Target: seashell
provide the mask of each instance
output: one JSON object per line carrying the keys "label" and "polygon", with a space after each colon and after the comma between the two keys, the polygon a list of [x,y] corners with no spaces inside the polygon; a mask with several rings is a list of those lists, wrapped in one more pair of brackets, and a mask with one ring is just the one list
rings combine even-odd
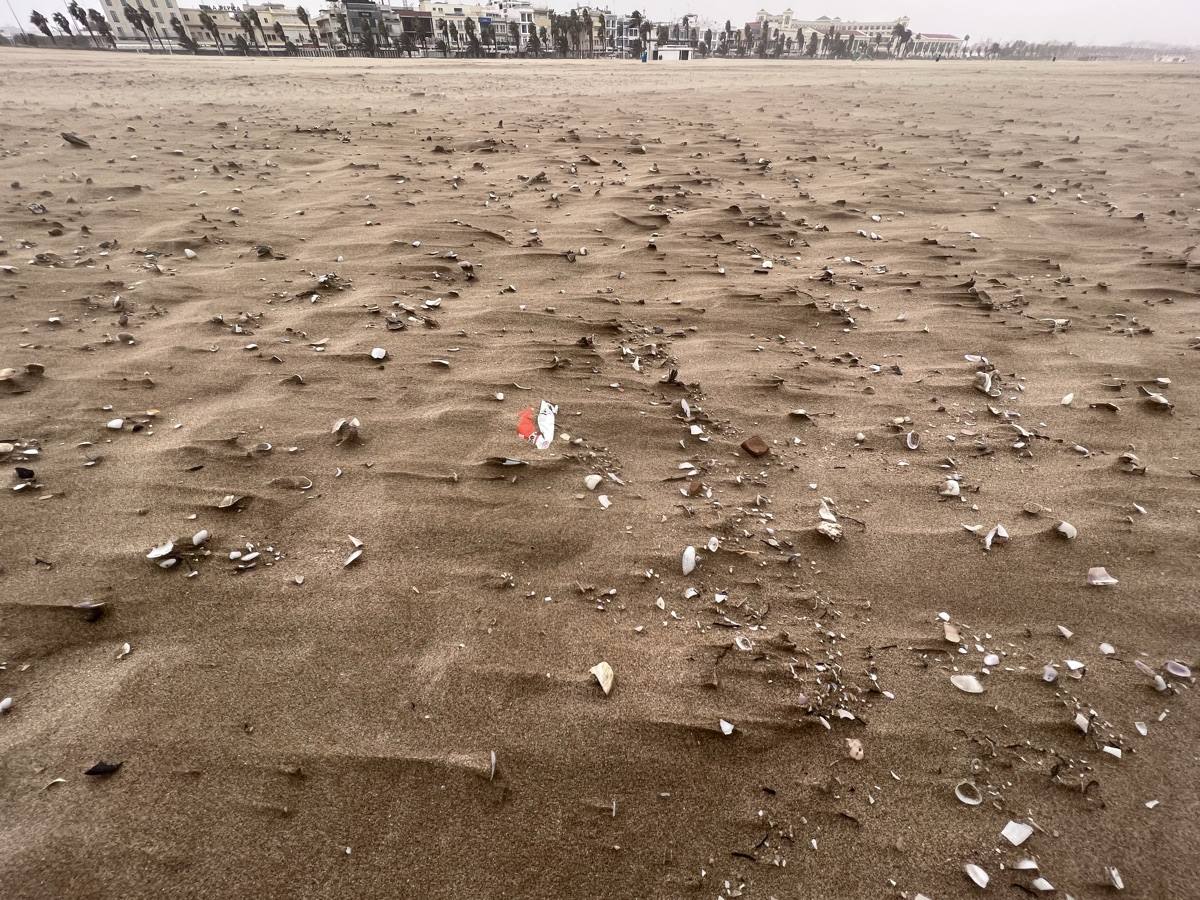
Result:
{"label": "seashell", "polygon": [[1118,584],[1118,579],[1110,575],[1104,567],[1090,567],[1087,573],[1087,584],[1091,586],[1112,586]]}
{"label": "seashell", "polygon": [[132,650],[130,642],[124,642],[116,658],[119,660],[124,658],[131,654]]}
{"label": "seashell", "polygon": [[13,698],[11,696],[0,699],[0,714],[7,714],[12,709],[14,702]]}
{"label": "seashell", "polygon": [[217,506],[218,509],[227,509],[235,506],[243,498],[239,496],[230,494],[232,495],[224,495],[218,503]]}
{"label": "seashell", "polygon": [[696,564],[696,551],[694,547],[689,545],[683,551],[681,560],[683,576],[689,575],[695,570]]}
{"label": "seashell", "polygon": [[602,509],[607,509],[611,506],[611,502],[610,498],[606,495],[599,495],[598,501]]}
{"label": "seashell", "polygon": [[1074,399],[1074,393],[1068,393],[1062,397],[1061,401],[1061,405],[1066,406],[1070,406]]}
{"label": "seashell", "polygon": [[955,794],[959,801],[968,806],[978,806],[982,804],[983,800],[982,792],[979,789],[972,781],[961,781],[955,787]]}
{"label": "seashell", "polygon": [[997,654],[991,653],[993,654],[987,654],[984,659],[984,664],[989,667],[997,667],[1000,663],[1000,658]]}
{"label": "seashell", "polygon": [[734,640],[736,646],[742,651],[747,652],[753,649],[753,644],[748,637],[737,635]]}
{"label": "seashell", "polygon": [[155,547],[146,554],[146,558],[152,560],[158,560],[169,556],[175,551],[175,546],[172,541],[168,541]]}
{"label": "seashell", "polygon": [[735,729],[734,725],[726,720],[720,718],[719,723],[719,727],[722,733],[727,736],[731,735]]}
{"label": "seashell", "polygon": [[593,675],[606,696],[609,695],[614,684],[615,674],[610,664],[605,661],[600,661],[588,671]]}
{"label": "seashell", "polygon": [[986,871],[977,865],[968,863],[964,865],[964,871],[967,876],[974,884],[982,889],[987,887],[989,881],[989,877]]}
{"label": "seashell", "polygon": [[861,761],[864,757],[864,750],[861,740],[850,738],[846,738],[847,753],[850,758],[856,761]]}
{"label": "seashell", "polygon": [[1102,654],[1106,656],[1113,655],[1116,653],[1114,646],[1109,643],[1105,642],[1099,645],[1099,649]]}
{"label": "seashell", "polygon": [[1114,889],[1119,891],[1124,889],[1124,885],[1122,877],[1119,871],[1116,867],[1106,867],[1105,868],[1106,877],[1109,883]]}
{"label": "seashell", "polygon": [[1070,523],[1065,521],[1061,521],[1055,526],[1054,530],[1066,540],[1074,540],[1078,534],[1078,530]]}
{"label": "seashell", "polygon": [[1059,625],[1057,627],[1062,637],[1069,640],[1073,636],[1074,632],[1064,626]]}
{"label": "seashell", "polygon": [[1028,871],[1029,870],[1037,870],[1039,867],[1035,859],[1029,858],[1023,858],[1012,864],[1012,868],[1016,870]]}
{"label": "seashell", "polygon": [[370,352],[370,356],[372,359],[382,361],[388,356],[388,352],[385,348],[379,347],[375,347]]}
{"label": "seashell", "polygon": [[1010,820],[1001,832],[1002,836],[1006,839],[1014,846],[1019,846],[1025,842],[1033,833],[1033,829],[1030,825]]}
{"label": "seashell", "polygon": [[959,497],[961,494],[961,485],[956,479],[946,479],[938,493],[942,496],[951,497]]}
{"label": "seashell", "polygon": [[966,674],[956,674],[951,677],[951,682],[955,687],[964,692],[974,694],[979,694],[984,692],[984,687],[975,676]]}
{"label": "seashell", "polygon": [[1176,660],[1167,660],[1164,665],[1167,671],[1172,675],[1179,678],[1192,678],[1192,672],[1190,667]]}
{"label": "seashell", "polygon": [[1040,892],[1050,892],[1054,891],[1054,887],[1048,880],[1040,876],[1031,881],[1031,888]]}
{"label": "seashell", "polygon": [[920,433],[913,431],[911,431],[906,434],[905,441],[906,445],[909,450],[917,450],[920,445]]}
{"label": "seashell", "polygon": [[603,480],[601,475],[596,474],[590,474],[585,477],[585,485],[589,491],[595,490]]}
{"label": "seashell", "polygon": [[342,566],[343,568],[347,568],[353,564],[363,555],[363,548],[358,548],[351,553],[344,562]]}
{"label": "seashell", "polygon": [[711,553],[715,553],[719,550],[720,544],[719,538],[711,535],[706,545],[707,550]]}
{"label": "seashell", "polygon": [[121,418],[115,418],[106,422],[106,429],[117,431],[122,430],[125,421]]}
{"label": "seashell", "polygon": [[993,544],[1000,545],[1008,542],[1009,538],[1009,534],[1002,524],[997,524],[985,535],[984,542],[985,550],[990,550]]}
{"label": "seashell", "polygon": [[203,545],[209,540],[210,532],[206,529],[202,529],[194,534],[191,539],[193,546],[198,547]]}
{"label": "seashell", "polygon": [[1058,677],[1058,673],[1052,664],[1046,664],[1043,669],[1042,677],[1044,682],[1051,683],[1056,681]]}
{"label": "seashell", "polygon": [[962,641],[961,633],[958,626],[948,622],[943,622],[944,637],[946,641],[957,644]]}
{"label": "seashell", "polygon": [[195,251],[189,248],[185,248],[184,253],[185,257],[189,259],[196,259],[197,255]]}

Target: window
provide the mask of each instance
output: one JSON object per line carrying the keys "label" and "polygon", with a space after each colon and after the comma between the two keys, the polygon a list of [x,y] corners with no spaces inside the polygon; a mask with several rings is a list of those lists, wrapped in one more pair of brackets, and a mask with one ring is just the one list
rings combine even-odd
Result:
{"label": "window", "polygon": [[157,19],[160,24],[165,24],[162,13],[157,13],[156,15]]}

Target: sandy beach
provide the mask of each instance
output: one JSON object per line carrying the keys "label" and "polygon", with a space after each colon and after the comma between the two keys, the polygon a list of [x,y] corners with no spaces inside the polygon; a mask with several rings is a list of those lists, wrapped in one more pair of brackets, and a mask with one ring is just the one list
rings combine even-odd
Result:
{"label": "sandy beach", "polygon": [[[0,896],[7,898],[720,898],[1195,897],[1200,775],[1196,686],[1199,495],[1200,68],[1076,63],[707,61],[675,66],[619,62],[221,59],[0,50],[0,397],[0,699]],[[522,410],[557,405],[554,440],[543,450],[517,434]]]}

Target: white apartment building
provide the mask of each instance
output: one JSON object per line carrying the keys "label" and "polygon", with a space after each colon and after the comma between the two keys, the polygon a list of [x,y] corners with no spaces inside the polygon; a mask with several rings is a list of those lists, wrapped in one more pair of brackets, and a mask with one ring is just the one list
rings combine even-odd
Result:
{"label": "white apartment building", "polygon": [[[177,0],[130,0],[129,5],[136,9],[143,8],[149,12],[161,37],[173,47],[175,35],[170,25],[171,16],[179,16],[180,11]],[[120,0],[102,0],[102,9],[118,40],[142,40],[142,32],[126,21]]]}

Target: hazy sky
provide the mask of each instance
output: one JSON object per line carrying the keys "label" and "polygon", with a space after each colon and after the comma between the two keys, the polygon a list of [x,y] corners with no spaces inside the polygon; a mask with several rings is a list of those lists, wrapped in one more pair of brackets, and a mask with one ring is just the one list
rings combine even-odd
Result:
{"label": "hazy sky", "polygon": [[[797,17],[839,16],[844,19],[856,18],[884,20],[908,14],[914,31],[947,32],[976,39],[1073,40],[1078,43],[1122,43],[1130,41],[1152,41],[1200,45],[1200,0],[956,0],[815,0],[774,0],[775,5],[765,7],[776,12],[790,5]],[[739,25],[754,17],[760,5],[749,0],[591,0],[625,13],[636,7],[655,18],[675,19],[690,11],[722,21],[729,18]],[[9,6],[28,28],[28,11],[37,8],[49,18],[54,11],[62,11],[69,0],[0,0],[0,24],[15,25]],[[575,4],[570,0],[550,0],[561,11]],[[310,10],[324,5],[320,0],[309,0]],[[185,0],[184,5],[199,5],[200,0]],[[81,0],[86,5],[98,5]]]}

